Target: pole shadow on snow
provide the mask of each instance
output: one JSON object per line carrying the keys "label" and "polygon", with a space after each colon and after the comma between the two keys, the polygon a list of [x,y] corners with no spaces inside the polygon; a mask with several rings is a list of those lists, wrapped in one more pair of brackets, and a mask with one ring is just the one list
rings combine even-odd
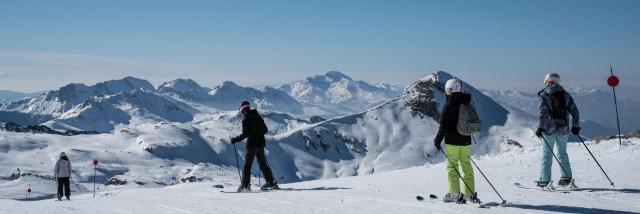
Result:
{"label": "pole shadow on snow", "polygon": [[571,213],[580,214],[584,213],[597,214],[635,214],[636,212],[623,211],[603,209],[596,208],[578,207],[567,206],[557,205],[534,205],[514,204],[510,204],[506,207],[542,211],[552,212],[565,213]]}
{"label": "pole shadow on snow", "polygon": [[628,188],[620,189],[602,188],[578,188],[571,191],[576,191],[595,192],[614,192],[623,193],[638,194],[640,193],[640,189],[626,189]]}

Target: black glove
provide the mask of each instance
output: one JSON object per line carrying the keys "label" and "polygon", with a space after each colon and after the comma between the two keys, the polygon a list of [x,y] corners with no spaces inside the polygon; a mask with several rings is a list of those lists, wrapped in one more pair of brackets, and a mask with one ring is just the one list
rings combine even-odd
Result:
{"label": "black glove", "polygon": [[437,150],[438,151],[442,150],[440,142],[434,141],[434,145]]}
{"label": "black glove", "polygon": [[230,138],[230,143],[233,144],[237,143],[236,139],[233,137]]}
{"label": "black glove", "polygon": [[535,135],[538,137],[542,137],[545,130],[541,128],[539,128],[535,131]]}
{"label": "black glove", "polygon": [[574,127],[576,126],[572,127],[571,132],[572,134],[577,135],[578,135],[581,129],[580,127]]}

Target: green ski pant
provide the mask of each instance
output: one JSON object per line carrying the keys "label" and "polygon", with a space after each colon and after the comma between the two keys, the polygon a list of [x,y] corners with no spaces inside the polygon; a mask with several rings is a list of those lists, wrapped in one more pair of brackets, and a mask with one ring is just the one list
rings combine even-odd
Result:
{"label": "green ski pant", "polygon": [[465,182],[469,185],[467,189],[466,185],[462,190],[464,195],[471,195],[475,192],[474,177],[473,169],[471,165],[470,158],[471,146],[461,146],[451,145],[445,144],[445,151],[448,161],[446,162],[448,178],[448,189],[449,193],[460,193],[460,185],[459,176],[456,170],[461,173],[461,175]]}

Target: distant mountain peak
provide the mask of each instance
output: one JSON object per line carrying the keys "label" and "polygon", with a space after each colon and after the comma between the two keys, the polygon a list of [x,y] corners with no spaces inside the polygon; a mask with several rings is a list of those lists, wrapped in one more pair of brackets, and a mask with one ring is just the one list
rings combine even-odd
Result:
{"label": "distant mountain peak", "polygon": [[338,71],[330,71],[326,73],[325,76],[334,81],[339,81],[343,79],[347,79],[348,80],[353,81],[353,79],[345,74]]}
{"label": "distant mountain peak", "polygon": [[170,88],[171,89],[177,91],[181,91],[181,92],[193,90],[199,90],[203,89],[203,87],[192,79],[173,79],[175,80],[168,81],[158,86],[158,90],[160,91],[164,91]]}
{"label": "distant mountain peak", "polygon": [[228,80],[223,82],[217,87],[240,87],[239,85],[232,81],[228,81]]}

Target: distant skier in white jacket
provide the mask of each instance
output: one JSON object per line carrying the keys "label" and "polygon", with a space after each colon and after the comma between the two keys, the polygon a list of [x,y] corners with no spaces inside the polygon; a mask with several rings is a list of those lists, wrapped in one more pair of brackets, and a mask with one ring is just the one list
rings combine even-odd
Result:
{"label": "distant skier in white jacket", "polygon": [[56,179],[58,184],[58,188],[57,192],[58,200],[62,200],[63,192],[64,187],[64,194],[67,200],[70,200],[70,192],[71,194],[70,186],[70,178],[72,170],[71,164],[66,154],[63,151],[60,155],[60,159],[56,163],[54,171],[54,176]]}

